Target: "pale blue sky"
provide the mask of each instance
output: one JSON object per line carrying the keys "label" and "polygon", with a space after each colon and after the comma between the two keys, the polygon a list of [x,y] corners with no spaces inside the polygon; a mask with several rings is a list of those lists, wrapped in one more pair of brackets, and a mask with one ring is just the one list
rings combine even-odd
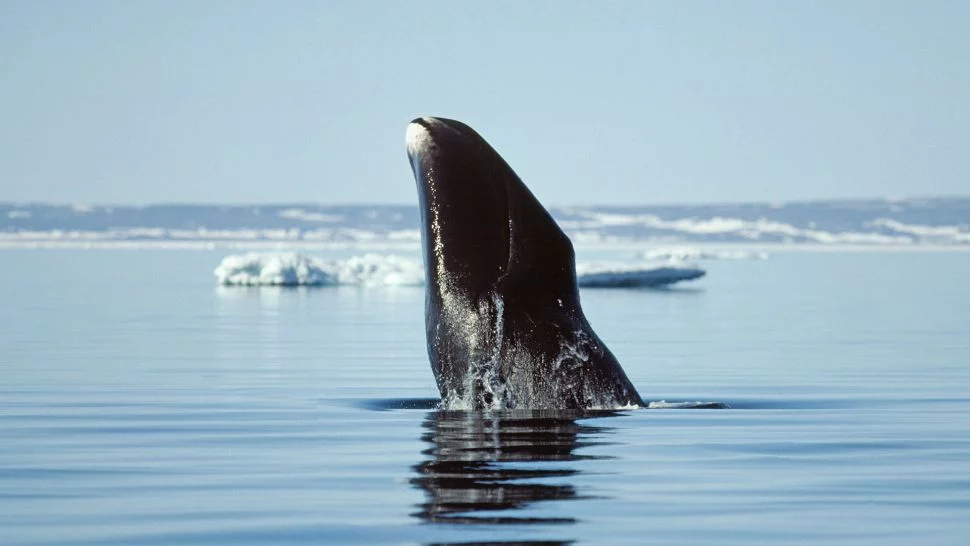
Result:
{"label": "pale blue sky", "polygon": [[421,114],[458,118],[474,127],[501,152],[543,202],[550,204],[635,204],[952,194],[970,194],[970,2],[875,1],[451,2],[39,1],[0,1],[0,200],[106,203],[227,202],[413,203],[417,198],[405,153],[404,134],[407,121]]}

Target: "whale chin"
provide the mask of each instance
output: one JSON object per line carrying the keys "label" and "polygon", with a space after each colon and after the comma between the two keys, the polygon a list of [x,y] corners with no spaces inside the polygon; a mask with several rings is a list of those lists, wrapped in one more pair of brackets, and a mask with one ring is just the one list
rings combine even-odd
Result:
{"label": "whale chin", "polygon": [[429,358],[445,409],[611,409],[641,406],[641,399],[611,352],[593,331],[581,309],[576,282],[573,246],[554,220],[505,161],[478,133],[460,121],[422,116],[408,124],[406,139],[408,156],[417,185],[421,215],[423,252],[428,282],[426,292],[426,329]]}

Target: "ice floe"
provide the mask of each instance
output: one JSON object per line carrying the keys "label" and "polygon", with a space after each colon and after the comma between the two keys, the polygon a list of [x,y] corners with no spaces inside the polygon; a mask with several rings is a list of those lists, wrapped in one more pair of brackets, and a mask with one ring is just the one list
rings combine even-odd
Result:
{"label": "ice floe", "polygon": [[315,286],[346,285],[369,286],[407,286],[424,285],[424,274],[421,262],[391,255],[366,254],[343,260],[327,260],[295,253],[250,253],[239,255],[231,255],[224,258],[214,272],[221,285]]}
{"label": "ice floe", "polygon": [[[367,254],[340,260],[324,259],[291,252],[281,253],[251,253],[226,256],[214,271],[219,283],[225,285],[264,286],[418,286],[424,284],[424,271],[421,261],[394,255]],[[655,287],[698,278],[705,274],[703,269],[688,264],[661,264],[610,262],[579,262],[577,266],[577,284],[582,287],[629,287],[638,286]]]}
{"label": "ice floe", "polygon": [[658,287],[699,278],[707,274],[704,270],[696,266],[671,262],[660,264],[616,262],[579,262],[576,267],[577,273],[577,284],[581,287]]}

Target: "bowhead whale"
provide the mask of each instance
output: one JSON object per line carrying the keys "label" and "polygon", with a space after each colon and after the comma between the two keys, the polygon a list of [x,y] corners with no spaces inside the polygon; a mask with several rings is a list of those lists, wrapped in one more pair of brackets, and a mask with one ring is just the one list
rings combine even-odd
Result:
{"label": "bowhead whale", "polygon": [[549,214],[497,152],[477,132],[459,121],[424,116],[409,123],[406,135],[408,155],[418,189],[422,227],[422,243],[426,272],[426,330],[429,359],[445,409],[491,410],[514,409],[607,409],[642,406],[642,400],[611,352],[591,328],[580,306],[572,244]]}

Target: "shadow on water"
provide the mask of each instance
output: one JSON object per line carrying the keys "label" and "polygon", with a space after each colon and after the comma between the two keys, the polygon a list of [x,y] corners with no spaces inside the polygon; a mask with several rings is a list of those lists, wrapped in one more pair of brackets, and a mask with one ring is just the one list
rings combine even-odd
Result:
{"label": "shadow on water", "polygon": [[437,409],[440,403],[440,398],[394,398],[390,399],[370,399],[357,401],[356,404],[360,407],[374,411],[386,411],[406,409],[412,410],[415,409],[428,410]]}
{"label": "shadow on water", "polygon": [[[412,516],[428,523],[486,525],[571,524],[577,520],[568,516],[549,516],[526,510],[542,502],[585,499],[572,482],[581,472],[572,462],[605,458],[577,453],[578,448],[609,444],[602,439],[612,431],[610,427],[593,425],[588,422],[591,418],[614,416],[620,412],[606,412],[565,414],[561,412],[511,412],[489,413],[433,411],[424,419],[422,439],[428,446],[422,453],[428,458],[412,468],[417,475],[409,481],[425,492],[426,500]],[[521,544],[565,544],[569,542],[521,542]]]}

